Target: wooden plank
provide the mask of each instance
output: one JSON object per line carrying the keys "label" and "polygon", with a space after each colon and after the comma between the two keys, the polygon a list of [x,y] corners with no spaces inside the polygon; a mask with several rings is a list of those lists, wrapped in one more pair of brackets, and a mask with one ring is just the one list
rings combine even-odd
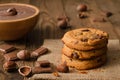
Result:
{"label": "wooden plank", "polygon": [[106,2],[103,1],[98,1],[97,3],[99,6],[101,10],[105,10],[103,9],[108,10],[110,11],[114,14],[109,18],[108,19],[114,27],[115,29],[116,34],[120,40],[120,26],[119,28],[120,24],[120,15],[119,17],[120,13],[120,9],[117,9],[120,7],[119,3],[120,5],[120,1],[119,0],[113,1],[115,0],[107,0],[105,1],[110,3],[106,3],[106,5],[102,6],[102,4]]}
{"label": "wooden plank", "polygon": [[[109,21],[106,17],[102,16],[101,15],[102,12],[99,8],[95,1],[97,0],[94,0],[88,1],[86,0],[86,3],[88,4],[90,9],[91,9],[93,10],[89,13],[90,17],[89,20],[90,18],[92,27],[100,29],[109,33],[110,37],[110,39],[114,39],[118,38],[116,35],[115,30],[114,32],[114,27]],[[92,20],[93,18],[97,18],[98,17],[102,17],[106,19],[108,21],[106,22],[101,23],[103,22],[93,22]],[[92,4],[91,5],[91,3],[92,3]]]}

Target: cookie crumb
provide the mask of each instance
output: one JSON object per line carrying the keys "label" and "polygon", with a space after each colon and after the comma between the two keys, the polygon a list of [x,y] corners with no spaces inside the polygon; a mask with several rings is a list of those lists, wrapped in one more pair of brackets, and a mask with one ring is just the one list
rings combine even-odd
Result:
{"label": "cookie crumb", "polygon": [[59,72],[53,72],[52,74],[57,77],[59,77],[61,76],[57,73]]}

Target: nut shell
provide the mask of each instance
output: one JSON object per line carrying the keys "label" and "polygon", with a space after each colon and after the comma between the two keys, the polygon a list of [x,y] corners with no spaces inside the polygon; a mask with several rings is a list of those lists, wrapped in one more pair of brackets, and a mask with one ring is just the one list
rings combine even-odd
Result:
{"label": "nut shell", "polygon": [[23,75],[21,76],[26,76],[26,77],[31,75],[32,70],[30,66],[23,66],[18,69],[19,74]]}
{"label": "nut shell", "polygon": [[30,59],[30,52],[27,50],[22,50],[17,53],[17,57],[22,60],[26,60]]}

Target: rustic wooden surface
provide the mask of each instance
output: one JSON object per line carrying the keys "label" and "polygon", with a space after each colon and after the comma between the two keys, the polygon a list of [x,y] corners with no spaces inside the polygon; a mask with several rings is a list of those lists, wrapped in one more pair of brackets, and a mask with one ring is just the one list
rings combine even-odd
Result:
{"label": "rustic wooden surface", "polygon": [[[36,6],[40,9],[40,13],[39,20],[36,26],[33,31],[31,31],[28,35],[23,38],[19,40],[14,41],[10,41],[4,42],[6,41],[1,41],[1,43],[6,43],[11,44],[22,49],[26,49],[33,50],[37,48],[43,44],[44,39],[60,39],[66,31],[70,31],[69,30],[78,28],[83,27],[92,27],[100,29],[105,31],[109,33],[110,35],[110,39],[119,39],[120,41],[120,8],[119,10],[120,4],[120,0],[0,0],[0,3],[7,3],[11,2],[24,3],[31,4]],[[17,73],[8,73],[3,71],[2,64],[4,63],[4,59],[2,55],[0,55],[0,80],[30,80],[27,78],[25,78],[21,76]],[[67,15],[70,19],[70,20],[69,24],[73,26],[69,29],[63,30],[59,29],[56,25],[57,21],[56,17],[63,14]],[[77,16],[78,12],[76,10],[76,6],[81,3],[87,4],[88,8],[89,9],[87,13],[89,17],[85,19],[79,19]],[[113,14],[111,17],[107,18],[107,22],[102,23],[96,22],[98,23],[93,23],[91,20],[91,18],[101,16],[102,11],[103,11],[106,10],[112,12]],[[20,61],[18,62],[17,62],[19,66],[24,65],[28,65],[33,66],[34,62],[26,61],[27,62]]]}

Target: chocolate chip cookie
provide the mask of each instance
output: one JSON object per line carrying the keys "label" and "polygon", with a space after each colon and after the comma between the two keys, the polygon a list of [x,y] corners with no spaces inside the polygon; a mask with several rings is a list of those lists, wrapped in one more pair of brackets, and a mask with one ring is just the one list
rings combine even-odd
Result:
{"label": "chocolate chip cookie", "polygon": [[108,42],[109,35],[105,32],[98,29],[90,28],[82,28],[78,29],[69,31],[66,33],[65,34],[62,39],[63,43],[70,48],[78,50],[89,50],[98,49],[106,46]]}
{"label": "chocolate chip cookie", "polygon": [[102,65],[106,62],[107,58],[107,57],[106,53],[105,55],[102,55],[98,57],[88,60],[84,60],[74,59],[68,57],[63,54],[62,55],[62,60],[63,62],[66,61],[68,66],[71,67],[75,68],[79,70],[84,70],[89,69],[96,68]]}
{"label": "chocolate chip cookie", "polygon": [[73,49],[70,48],[65,45],[64,45],[62,49],[62,53],[67,56],[74,59],[79,59],[83,60],[86,59],[90,59],[100,56],[104,54],[106,54],[107,50],[107,47],[105,47],[98,49],[86,51],[82,51]]}

